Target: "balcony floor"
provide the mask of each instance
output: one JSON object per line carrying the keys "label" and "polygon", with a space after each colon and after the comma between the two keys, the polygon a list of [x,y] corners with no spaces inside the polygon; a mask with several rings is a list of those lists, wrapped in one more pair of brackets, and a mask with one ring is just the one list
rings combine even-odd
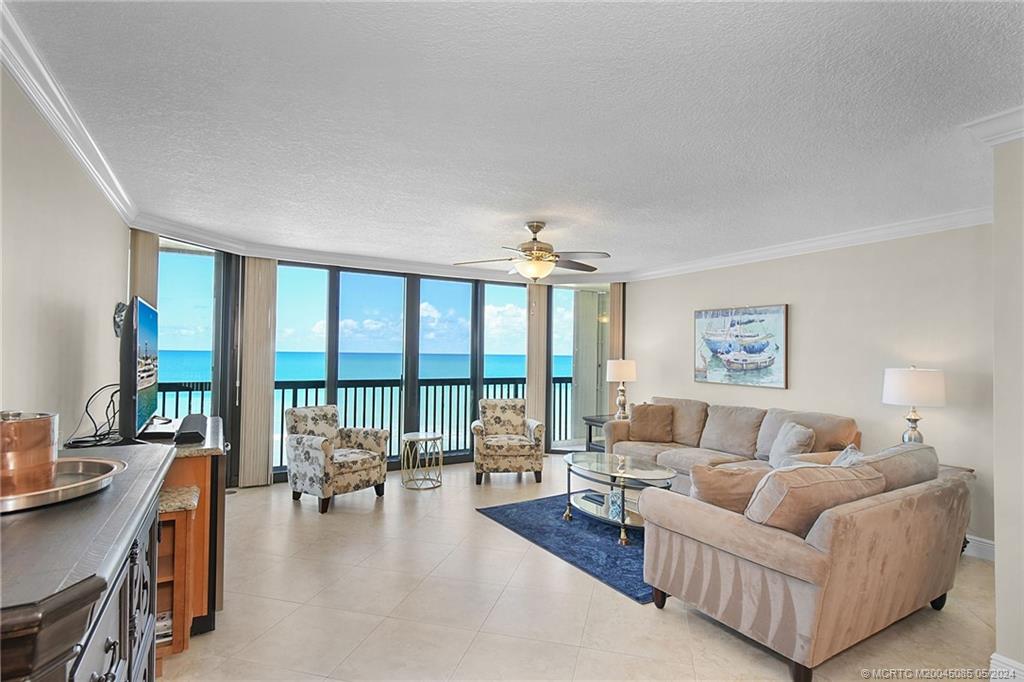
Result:
{"label": "balcony floor", "polygon": [[[217,631],[193,638],[188,652],[165,660],[165,679],[221,680],[388,679],[789,679],[785,660],[671,598],[663,611],[639,605],[477,513],[475,508],[565,492],[565,469],[560,456],[547,457],[543,484],[535,484],[532,475],[497,474],[475,487],[472,464],[446,466],[443,488],[418,492],[401,489],[396,474],[389,476],[385,498],[378,500],[371,489],[337,497],[328,514],[320,515],[312,496],[293,503],[287,484],[243,490],[227,498],[225,608],[217,617]],[[815,679],[861,679],[861,668],[986,668],[994,645],[993,564],[965,556],[953,591],[942,613],[925,608],[815,669]]]}

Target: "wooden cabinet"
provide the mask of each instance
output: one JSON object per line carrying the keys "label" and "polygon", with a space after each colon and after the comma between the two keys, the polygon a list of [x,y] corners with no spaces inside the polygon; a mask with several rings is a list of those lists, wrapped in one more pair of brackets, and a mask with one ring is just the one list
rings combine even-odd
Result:
{"label": "wooden cabinet", "polygon": [[70,663],[68,679],[77,682],[132,682],[154,679],[155,666],[154,645],[156,602],[156,567],[155,554],[158,526],[156,506],[154,501],[119,568],[115,578],[96,605],[80,654]]}

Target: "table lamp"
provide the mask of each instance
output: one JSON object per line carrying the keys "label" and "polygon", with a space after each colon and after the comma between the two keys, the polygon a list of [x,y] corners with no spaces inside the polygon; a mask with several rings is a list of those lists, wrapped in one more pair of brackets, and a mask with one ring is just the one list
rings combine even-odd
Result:
{"label": "table lamp", "polygon": [[607,382],[619,382],[616,401],[617,409],[614,419],[618,420],[627,419],[626,408],[626,399],[624,382],[631,382],[636,380],[636,364],[634,360],[609,360],[607,363]]}
{"label": "table lamp", "polygon": [[909,426],[901,438],[904,443],[923,443],[923,437],[917,426],[918,421],[922,420],[915,407],[940,407],[945,405],[946,399],[944,371],[936,369],[922,369],[912,366],[908,368],[885,368],[884,375],[882,403],[890,405],[910,406],[910,410],[905,417]]}

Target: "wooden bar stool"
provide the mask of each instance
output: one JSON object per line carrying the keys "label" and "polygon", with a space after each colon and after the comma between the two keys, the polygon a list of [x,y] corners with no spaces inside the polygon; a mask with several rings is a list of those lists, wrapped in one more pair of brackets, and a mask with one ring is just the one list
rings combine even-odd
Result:
{"label": "wooden bar stool", "polygon": [[170,486],[161,490],[159,500],[159,540],[157,557],[157,609],[156,642],[157,676],[162,675],[162,659],[166,656],[180,653],[188,648],[192,617],[192,599],[193,575],[191,558],[193,525],[201,493],[197,486]]}

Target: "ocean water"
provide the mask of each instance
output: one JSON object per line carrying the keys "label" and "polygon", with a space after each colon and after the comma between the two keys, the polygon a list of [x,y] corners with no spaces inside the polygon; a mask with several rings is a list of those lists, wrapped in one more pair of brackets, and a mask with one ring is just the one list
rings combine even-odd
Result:
{"label": "ocean water", "polygon": [[[339,353],[339,377],[343,379],[389,379],[401,377],[403,365],[402,355],[397,353]],[[159,355],[159,381],[164,382],[197,382],[210,380],[212,360],[210,351],[160,350]],[[276,358],[275,380],[323,379],[325,375],[325,354],[321,352],[277,352]],[[422,354],[420,360],[420,378],[448,378],[469,377],[470,356],[466,354]],[[526,372],[526,355],[491,355],[484,356],[484,377],[523,377]],[[572,376],[572,356],[553,356],[553,376]]]}

